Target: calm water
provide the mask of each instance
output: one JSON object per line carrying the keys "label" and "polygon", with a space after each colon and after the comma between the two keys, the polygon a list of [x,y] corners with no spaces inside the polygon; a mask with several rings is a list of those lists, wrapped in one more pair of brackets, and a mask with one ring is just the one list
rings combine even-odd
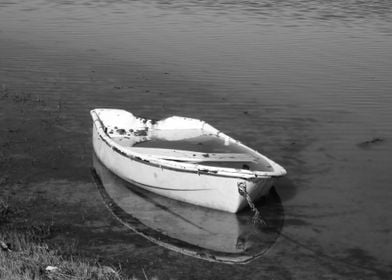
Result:
{"label": "calm water", "polygon": [[[217,279],[252,279],[264,277],[279,279],[387,279],[392,273],[392,220],[391,216],[392,118],[392,1],[317,1],[313,0],[269,1],[149,1],[93,0],[75,1],[16,0],[0,2],[0,105],[2,173],[7,175],[7,186],[1,181],[1,195],[21,200],[32,209],[29,218],[31,222],[55,220],[59,230],[52,238],[56,243],[71,239],[82,252],[115,262],[120,259],[128,272],[143,278],[141,268],[160,279],[200,278]],[[199,118],[281,163],[289,172],[288,177],[276,186],[285,214],[281,237],[264,257],[244,266],[212,264],[168,251],[129,232],[108,213],[90,176],[91,155],[89,110],[96,107],[116,107],[155,119],[176,115]],[[33,215],[34,210],[46,215]]]}

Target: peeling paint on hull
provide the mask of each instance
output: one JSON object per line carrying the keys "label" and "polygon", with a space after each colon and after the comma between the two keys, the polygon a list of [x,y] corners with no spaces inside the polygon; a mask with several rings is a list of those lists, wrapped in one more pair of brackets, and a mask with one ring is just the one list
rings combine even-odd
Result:
{"label": "peeling paint on hull", "polygon": [[[96,109],[91,112],[94,121],[93,130],[93,147],[97,156],[107,168],[125,180],[147,190],[170,198],[205,207],[236,213],[247,205],[247,200],[238,192],[238,184],[245,183],[248,192],[253,201],[268,193],[273,183],[274,178],[286,174],[285,170],[277,164],[261,155],[274,169],[269,172],[254,172],[247,170],[241,170],[229,168],[222,168],[192,163],[161,159],[150,155],[139,154],[116,143],[107,133],[107,120],[102,120],[102,115],[109,112],[111,120],[116,117],[121,118],[113,121],[122,129],[133,122],[135,132],[141,129],[140,125],[151,125],[151,121],[137,119],[131,114],[122,110],[108,109]],[[229,141],[236,141],[216,130],[204,122],[198,120],[175,117],[175,126],[201,125],[213,132],[217,132]],[[160,121],[160,129],[168,127],[167,120],[174,121],[169,119]],[[244,146],[255,154],[256,152]]]}

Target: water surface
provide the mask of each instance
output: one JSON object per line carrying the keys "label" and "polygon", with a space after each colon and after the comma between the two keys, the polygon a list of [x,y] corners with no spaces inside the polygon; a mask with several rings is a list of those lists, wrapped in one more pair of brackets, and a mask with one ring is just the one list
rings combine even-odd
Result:
{"label": "water surface", "polygon": [[[6,179],[1,181],[1,194],[32,208],[23,214],[32,222],[56,220],[57,232],[53,237],[54,242],[73,241],[77,250],[115,262],[121,259],[128,272],[143,277],[140,267],[162,279],[190,278],[201,279],[252,279],[265,277],[279,279],[320,279],[325,278],[354,279],[387,279],[392,273],[391,209],[392,124],[392,79],[392,4],[388,1],[327,1],[305,0],[277,1],[92,1],[72,1],[0,1],[0,75],[1,169]],[[276,186],[285,212],[285,220],[280,239],[265,256],[245,266],[214,264],[169,252],[130,233],[106,211],[90,176],[91,155],[89,110],[96,107],[121,108],[149,118],[159,119],[173,115],[203,119],[215,127],[279,162],[290,174]],[[43,218],[32,213],[45,213]]]}

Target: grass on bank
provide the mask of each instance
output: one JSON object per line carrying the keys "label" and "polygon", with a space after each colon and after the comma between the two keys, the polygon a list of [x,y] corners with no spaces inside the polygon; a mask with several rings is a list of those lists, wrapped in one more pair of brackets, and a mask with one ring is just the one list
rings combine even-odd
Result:
{"label": "grass on bank", "polygon": [[[43,242],[42,231],[38,231],[34,228],[22,231],[8,226],[9,213],[11,212],[8,203],[0,199],[0,279],[15,280],[42,280],[68,279],[76,280],[82,279],[111,280],[117,280],[130,279],[121,275],[119,271],[107,266],[102,266],[77,257],[73,257],[65,258],[56,250],[51,249],[47,244]],[[131,279],[137,279],[133,277]]]}
{"label": "grass on bank", "polygon": [[17,280],[26,279],[79,279],[120,280],[125,279],[115,270],[107,266],[100,266],[78,258],[74,259],[65,259],[55,250],[50,249],[45,243],[34,240],[33,232],[25,232],[23,233],[12,230],[4,231],[0,229],[0,241],[2,244],[0,254],[0,279]]}

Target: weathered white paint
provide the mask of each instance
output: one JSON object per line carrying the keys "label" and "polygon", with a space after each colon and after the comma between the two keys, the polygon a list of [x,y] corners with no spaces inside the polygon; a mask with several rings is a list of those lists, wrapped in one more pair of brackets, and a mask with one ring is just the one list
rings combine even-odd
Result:
{"label": "weathered white paint", "polygon": [[[154,124],[149,120],[138,118],[126,111],[114,109],[96,109],[91,111],[93,122],[93,145],[95,153],[105,166],[113,172],[124,179],[152,192],[174,199],[198,205],[234,213],[238,211],[247,205],[246,199],[238,192],[238,183],[246,182],[247,191],[253,201],[266,194],[267,194],[272,185],[274,177],[284,176],[286,172],[281,166],[264,156],[222,133],[203,121],[179,117],[173,117],[162,120]],[[124,147],[112,139],[123,136],[113,133],[109,136],[106,132],[115,127],[127,130],[147,130],[153,133],[161,133],[166,134],[170,137],[169,129],[201,129],[218,135],[227,141],[235,142],[246,148],[250,153],[263,159],[272,167],[272,171],[252,171],[241,169],[226,168],[210,166],[187,162],[179,162],[158,157],[147,153],[139,152],[135,149]]]}

